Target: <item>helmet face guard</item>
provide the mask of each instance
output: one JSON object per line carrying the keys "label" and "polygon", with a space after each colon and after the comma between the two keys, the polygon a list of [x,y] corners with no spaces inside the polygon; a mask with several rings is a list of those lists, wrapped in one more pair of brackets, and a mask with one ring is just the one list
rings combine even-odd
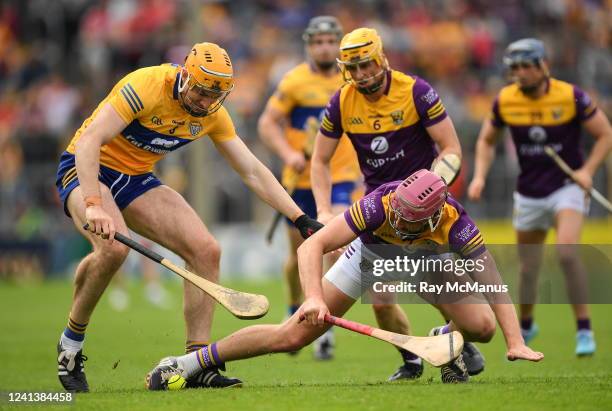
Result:
{"label": "helmet face guard", "polygon": [[[436,210],[432,216],[418,220],[411,220],[404,217],[401,211],[397,206],[397,202],[393,197],[389,204],[392,212],[388,216],[389,222],[391,226],[402,239],[415,239],[426,231],[428,226],[432,233],[436,230],[441,220],[443,205],[437,210]],[[404,227],[409,226],[415,227],[415,230],[409,230]]]}
{"label": "helmet face guard", "polygon": [[[180,74],[178,87],[179,95],[179,99],[183,109],[191,115],[195,117],[203,117],[214,113],[219,110],[225,100],[234,88],[234,84],[232,84],[230,89],[224,91],[218,88],[204,86],[196,81],[187,70],[183,69]],[[212,99],[213,103],[206,108],[193,100],[190,96],[194,94]]]}

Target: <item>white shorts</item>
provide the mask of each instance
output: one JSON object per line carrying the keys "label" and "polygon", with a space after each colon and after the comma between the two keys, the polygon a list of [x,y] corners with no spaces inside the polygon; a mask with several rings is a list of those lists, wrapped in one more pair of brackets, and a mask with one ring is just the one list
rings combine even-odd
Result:
{"label": "white shorts", "polygon": [[514,191],[514,200],[513,223],[514,228],[520,231],[543,230],[547,230],[554,225],[554,217],[560,210],[567,209],[572,209],[584,214],[588,214],[589,203],[584,191],[577,184],[573,183],[560,188],[544,198],[534,198],[524,196]]}
{"label": "white shorts", "polygon": [[[355,300],[359,299],[366,287],[371,290],[373,283],[381,280],[373,275],[371,263],[367,263],[380,257],[365,248],[361,240],[358,238],[351,242],[344,253],[327,272],[324,277],[346,295]],[[364,256],[362,253],[368,253]]]}

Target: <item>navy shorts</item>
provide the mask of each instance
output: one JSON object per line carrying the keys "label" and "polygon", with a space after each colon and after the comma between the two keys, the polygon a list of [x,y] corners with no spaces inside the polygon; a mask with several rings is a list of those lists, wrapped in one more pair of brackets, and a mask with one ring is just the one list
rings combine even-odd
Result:
{"label": "navy shorts", "polygon": [[[152,173],[148,173],[137,175],[128,175],[101,165],[98,176],[99,181],[108,187],[119,209],[122,210],[126,207],[136,198],[151,189],[162,185],[161,181]],[[70,192],[80,185],[76,172],[75,158],[74,154],[64,152],[61,157],[57,172],[56,184],[60,198],[64,206],[65,213],[70,217],[66,202]]]}
{"label": "navy shorts", "polygon": [[[332,185],[331,201],[332,205],[344,205],[349,206],[353,203],[352,198],[352,194],[355,189],[355,182],[341,182]],[[296,203],[306,214],[312,218],[316,218],[317,215],[316,204],[312,190],[308,189],[296,189],[292,195],[293,199]],[[286,219],[289,225],[294,226],[290,219]]]}

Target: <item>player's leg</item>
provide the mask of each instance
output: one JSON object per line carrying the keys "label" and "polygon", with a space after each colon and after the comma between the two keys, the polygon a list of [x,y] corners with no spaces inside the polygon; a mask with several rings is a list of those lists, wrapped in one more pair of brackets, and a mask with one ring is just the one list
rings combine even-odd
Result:
{"label": "player's leg", "polygon": [[285,281],[287,295],[286,299],[287,303],[287,317],[293,315],[297,310],[301,304],[303,297],[299,276],[297,258],[297,248],[302,244],[303,240],[298,230],[294,227],[293,227],[291,222],[288,222],[287,227],[287,235],[289,246],[288,256],[283,268],[283,274]]}
{"label": "player's leg", "polygon": [[[116,241],[112,243],[88,232],[82,228],[85,223],[85,205],[82,199],[82,189],[77,186],[68,195],[66,206],[78,231],[90,241],[94,250],[84,258],[77,267],[74,283],[73,299],[69,316],[68,325],[62,334],[58,346],[58,376],[65,389],[71,391],[88,391],[88,385],[84,373],[82,349],[87,325],[92,314],[101,296],[112,278],[127,256],[128,248]],[[100,183],[100,190],[104,209],[113,219],[117,232],[127,235],[128,231],[122,216],[108,188]]]}
{"label": "player's leg", "polygon": [[[466,344],[470,344],[474,342],[488,343],[494,335],[495,329],[495,316],[489,305],[485,304],[440,304],[435,306],[438,308],[445,318],[450,320],[446,325],[435,328],[431,330],[430,335],[437,335],[451,332],[452,331],[459,331],[464,337]],[[444,383],[468,382],[470,374],[464,361],[464,352],[453,362],[441,368],[441,378]]]}
{"label": "player's leg", "polygon": [[579,255],[579,249],[577,245],[580,241],[580,237],[583,224],[583,213],[573,209],[562,209],[555,215],[557,234],[557,251],[560,263],[565,275],[569,299],[572,305],[577,324],[576,355],[581,356],[594,354],[596,347],[590,321],[589,309],[586,303],[588,299],[588,292],[587,273]]}
{"label": "player's leg", "polygon": [[[334,216],[343,213],[352,203],[352,195],[355,190],[355,182],[340,182],[332,185],[331,199],[332,207],[332,212]],[[315,359],[320,360],[329,360],[333,359],[335,346],[334,328],[332,327],[313,342],[313,354]],[[340,251],[335,251],[325,255],[323,260],[324,264],[324,273],[326,273],[336,262],[343,253]],[[313,196],[312,201],[313,208],[316,212],[316,205]]]}
{"label": "player's leg", "polygon": [[[195,379],[203,382],[212,377],[209,370],[221,367],[227,362],[250,358],[266,354],[296,351],[311,343],[328,329],[330,325],[314,326],[300,322],[296,313],[281,324],[275,325],[255,325],[244,328],[216,342],[206,346],[195,352],[179,357],[166,357],[147,375],[146,380],[147,387],[151,390],[163,390],[167,389],[168,380],[172,375],[179,374],[189,381]],[[341,316],[354,304],[355,300],[341,291],[330,281],[323,279],[323,286],[324,299],[332,315]],[[242,384],[238,381],[235,385]]]}
{"label": "player's leg", "polygon": [[537,298],[537,289],[538,277],[542,261],[543,251],[543,244],[546,238],[547,231],[552,225],[552,213],[548,204],[548,198],[540,199],[529,198],[514,192],[514,206],[513,225],[515,229],[519,262],[519,276],[520,280],[519,291],[519,301],[520,307],[519,316],[522,334],[526,344],[538,334],[538,327],[534,322],[534,304]]}
{"label": "player's leg", "polygon": [[[197,274],[213,282],[218,282],[219,272],[220,248],[216,240],[210,233],[200,218],[182,196],[167,186],[160,185],[141,195],[130,203],[124,210],[125,219],[130,229],[172,251],[185,260],[187,268]],[[209,343],[210,333],[214,310],[214,301],[201,290],[184,280],[184,315],[186,326],[186,351],[195,350]],[[214,383],[222,386],[226,384],[231,385],[236,383],[216,373]]]}

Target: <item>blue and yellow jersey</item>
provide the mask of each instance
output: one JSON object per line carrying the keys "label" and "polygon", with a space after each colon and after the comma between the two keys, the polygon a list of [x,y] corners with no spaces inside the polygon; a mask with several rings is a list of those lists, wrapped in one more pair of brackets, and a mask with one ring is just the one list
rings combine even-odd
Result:
{"label": "blue and yellow jersey", "polygon": [[333,138],[338,138],[345,132],[355,147],[368,192],[387,182],[404,179],[416,171],[422,169],[429,169],[437,154],[434,142],[427,132],[426,128],[434,125],[448,117],[445,108],[436,91],[422,79],[393,70],[387,73],[387,82],[384,94],[378,101],[371,102],[353,86],[345,86],[334,95],[327,106],[320,130],[323,135]]}
{"label": "blue and yellow jersey", "polygon": [[[275,92],[268,101],[268,105],[288,116],[289,122],[286,132],[288,142],[294,150],[302,151],[308,142],[309,137],[313,138],[317,131],[320,118],[327,103],[336,90],[343,84],[342,77],[340,73],[332,77],[323,76],[312,69],[308,63],[302,63],[287,73],[280,82]],[[332,182],[354,181],[359,178],[359,168],[355,152],[349,140],[343,136],[330,163]],[[306,168],[299,178],[296,189],[307,189],[311,188],[310,179],[310,164]],[[286,166],[283,171],[283,184],[287,185],[294,171]],[[309,130],[309,119],[317,120],[315,130]]]}
{"label": "blue and yellow jersey", "polygon": [[182,109],[178,101],[178,88],[179,66],[167,64],[139,69],[127,75],[117,83],[108,95],[98,106],[91,116],[85,120],[72,139],[66,151],[75,154],[75,144],[103,106],[109,102],[128,126],[107,144],[101,147],[100,164],[128,175],[135,175],[151,172],[154,166],[164,155],[206,135],[216,142],[226,141],[235,138],[236,134],[231,118],[224,107],[209,116],[199,118],[191,116]]}
{"label": "blue and yellow jersey", "polygon": [[490,117],[492,123],[497,129],[508,125],[515,145],[521,171],[518,179],[517,192],[529,197],[538,198],[547,196],[567,183],[569,179],[565,174],[544,152],[544,146],[549,145],[575,170],[583,165],[583,156],[580,145],[581,133],[581,123],[594,115],[597,109],[589,96],[575,85],[551,78],[548,82],[546,93],[538,98],[531,98],[522,93],[518,85],[514,84],[504,87],[494,101]]}
{"label": "blue and yellow jersey", "polygon": [[402,180],[384,184],[352,205],[344,214],[345,220],[354,233],[358,235],[364,244],[423,245],[446,245],[463,257],[472,258],[481,254],[485,249],[484,241],[479,229],[463,208],[456,200],[449,196],[442,211],[441,220],[434,231],[427,230],[421,235],[414,239],[402,239],[391,225],[388,217],[392,211],[390,207],[390,197]]}

